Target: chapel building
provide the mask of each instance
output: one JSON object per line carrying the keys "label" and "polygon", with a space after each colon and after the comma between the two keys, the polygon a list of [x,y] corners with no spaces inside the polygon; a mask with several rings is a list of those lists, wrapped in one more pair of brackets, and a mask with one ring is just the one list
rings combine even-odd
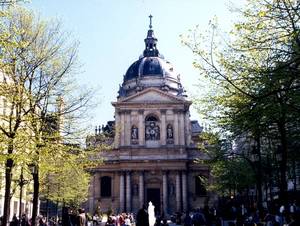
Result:
{"label": "chapel building", "polygon": [[92,214],[100,205],[101,211],[111,210],[116,213],[125,212],[132,212],[136,213],[141,206],[152,201],[158,214],[170,214],[194,209],[214,202],[214,198],[205,188],[203,180],[211,181],[208,167],[194,160],[207,158],[205,154],[198,149],[199,136],[203,129],[196,120],[190,120],[190,113],[189,109],[192,102],[187,99],[179,75],[170,62],[165,59],[159,52],[157,46],[158,41],[154,34],[150,18],[150,25],[145,40],[145,49],[141,57],[131,65],[124,76],[122,85],[119,90],[117,100],[111,104],[115,107],[115,121],[108,122],[107,126],[96,130],[95,135],[87,137],[87,147],[95,146],[103,141],[102,137],[103,133],[111,137],[112,149],[99,152],[105,163],[91,170],[93,176],[89,192],[89,198],[86,204],[87,210]]}

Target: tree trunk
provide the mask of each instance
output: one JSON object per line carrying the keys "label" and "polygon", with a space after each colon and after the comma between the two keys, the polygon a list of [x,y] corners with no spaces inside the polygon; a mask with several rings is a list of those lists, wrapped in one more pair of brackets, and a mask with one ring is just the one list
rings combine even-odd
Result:
{"label": "tree trunk", "polygon": [[[11,190],[12,172],[13,165],[14,163],[13,159],[9,158],[6,160],[5,177],[5,189],[4,202],[3,213],[2,226],[6,226],[9,220],[10,216],[10,207],[11,193],[10,195]],[[13,152],[13,145],[11,142],[8,147],[8,154],[12,154]]]}
{"label": "tree trunk", "polygon": [[278,123],[278,127],[280,135],[281,147],[280,152],[281,150],[281,156],[282,158],[280,164],[280,197],[281,201],[285,202],[286,205],[288,201],[287,198],[287,183],[286,179],[287,165],[287,141],[286,129],[286,125],[284,117],[282,117]]}
{"label": "tree trunk", "polygon": [[261,210],[262,210],[262,199],[263,194],[262,189],[262,170],[261,163],[262,165],[261,154],[261,147],[260,136],[259,134],[256,138],[257,148],[258,159],[258,163],[257,168],[258,166],[257,173],[257,191],[258,191],[257,195],[258,209]]}
{"label": "tree trunk", "polygon": [[37,218],[39,195],[39,172],[36,165],[36,172],[33,173],[34,190],[33,193],[33,203],[32,220],[32,226],[36,226],[37,225],[36,218]]}
{"label": "tree trunk", "polygon": [[23,173],[23,168],[22,166],[21,171],[19,184],[20,188],[19,201],[19,225],[21,225],[22,213],[22,201],[23,189],[24,184],[25,186],[24,182]]}

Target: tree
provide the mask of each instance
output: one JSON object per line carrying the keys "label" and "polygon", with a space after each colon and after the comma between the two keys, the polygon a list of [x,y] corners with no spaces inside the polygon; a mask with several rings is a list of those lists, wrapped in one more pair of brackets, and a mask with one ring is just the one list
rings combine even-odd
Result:
{"label": "tree", "polygon": [[13,6],[20,2],[25,2],[25,0],[1,0],[0,2],[0,6],[5,7],[9,6]]}
{"label": "tree", "polygon": [[228,140],[221,139],[219,133],[207,132],[203,132],[200,136],[203,145],[199,147],[206,153],[208,157],[206,160],[202,160],[202,162],[209,166],[211,170],[211,174],[213,178],[213,182],[208,185],[208,189],[223,195],[232,196],[236,196],[236,194],[240,193],[255,183],[254,170],[253,172],[252,163],[247,156],[233,152],[230,141]]}
{"label": "tree", "polygon": [[208,104],[203,114],[210,115],[212,120],[217,120],[219,127],[237,137],[242,134],[246,134],[252,137],[261,154],[261,142],[267,137],[271,138],[273,142],[279,144],[282,157],[280,165],[281,172],[280,195],[282,200],[286,200],[287,183],[286,179],[289,139],[296,130],[299,135],[299,95],[299,49],[300,45],[299,32],[299,1],[287,0],[272,1],[268,0],[248,0],[244,9],[235,9],[239,14],[239,21],[234,24],[234,28],[229,35],[230,39],[219,36],[218,27],[215,22],[211,23],[211,33],[206,37],[198,35],[197,30],[183,42],[200,58],[194,64],[218,91],[217,93],[208,93],[203,103]]}
{"label": "tree", "polygon": [[3,225],[6,224],[9,214],[9,198],[12,170],[16,164],[26,164],[35,166],[34,178],[33,225],[37,214],[37,209],[40,177],[38,173],[45,173],[47,161],[63,159],[71,165],[86,164],[86,161],[78,162],[78,155],[85,160],[87,156],[82,151],[74,153],[68,144],[78,143],[80,138],[80,127],[73,125],[82,115],[88,106],[92,91],[82,92],[74,91],[73,76],[76,69],[77,53],[77,43],[67,39],[67,34],[62,31],[60,24],[53,21],[44,21],[36,18],[33,12],[18,7],[14,7],[2,12],[1,22],[2,46],[0,68],[6,80],[0,85],[0,96],[6,100],[7,106],[7,113],[1,118],[5,123],[0,125],[1,137],[1,147],[7,147],[3,152],[6,157],[5,198]]}

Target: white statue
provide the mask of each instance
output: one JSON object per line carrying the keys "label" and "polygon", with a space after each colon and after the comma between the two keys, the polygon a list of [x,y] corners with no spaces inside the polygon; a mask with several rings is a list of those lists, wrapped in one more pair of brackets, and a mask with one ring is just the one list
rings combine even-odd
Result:
{"label": "white statue", "polygon": [[151,201],[150,200],[148,207],[149,222],[149,226],[154,226],[156,220],[155,215],[154,208],[155,208]]}

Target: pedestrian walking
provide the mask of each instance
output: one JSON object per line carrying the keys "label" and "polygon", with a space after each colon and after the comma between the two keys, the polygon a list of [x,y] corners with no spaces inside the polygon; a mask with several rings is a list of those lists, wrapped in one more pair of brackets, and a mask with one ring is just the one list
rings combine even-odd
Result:
{"label": "pedestrian walking", "polygon": [[186,212],[185,216],[183,222],[184,220],[183,224],[184,222],[184,226],[192,226],[192,219],[189,213],[190,212]]}
{"label": "pedestrian walking", "polygon": [[86,226],[87,224],[86,218],[85,211],[83,208],[79,208],[81,209],[78,209],[78,214],[79,212],[78,217],[78,226]]}
{"label": "pedestrian walking", "polygon": [[18,226],[18,218],[17,220],[16,214],[14,214],[11,222],[10,221],[10,226]]}
{"label": "pedestrian walking", "polygon": [[149,226],[149,216],[147,210],[146,205],[142,205],[144,206],[138,211],[136,218],[136,226]]}

